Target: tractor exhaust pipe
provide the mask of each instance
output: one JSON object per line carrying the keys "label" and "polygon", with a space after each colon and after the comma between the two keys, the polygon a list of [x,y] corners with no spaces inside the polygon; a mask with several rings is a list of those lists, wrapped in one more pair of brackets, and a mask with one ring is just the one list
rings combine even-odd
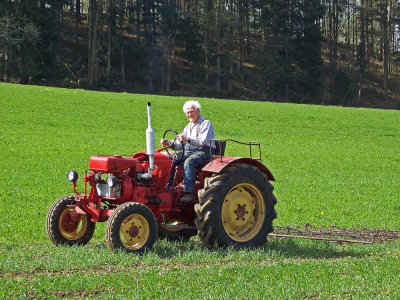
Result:
{"label": "tractor exhaust pipe", "polygon": [[155,144],[155,132],[153,128],[152,129],[151,114],[151,104],[152,103],[148,102],[147,107],[148,122],[148,126],[146,130],[146,139],[147,153],[149,156],[149,161],[150,165],[148,169],[148,172],[144,174],[138,174],[138,178],[141,179],[149,179],[152,177],[152,173],[154,169],[154,164]]}

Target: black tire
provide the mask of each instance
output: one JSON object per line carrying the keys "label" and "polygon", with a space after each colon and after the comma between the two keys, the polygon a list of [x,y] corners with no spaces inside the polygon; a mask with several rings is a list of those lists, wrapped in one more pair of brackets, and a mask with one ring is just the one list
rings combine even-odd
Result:
{"label": "black tire", "polygon": [[233,165],[205,180],[204,188],[198,192],[199,203],[195,205],[196,217],[195,223],[199,231],[199,237],[208,248],[232,246],[235,248],[248,248],[258,246],[265,243],[267,235],[274,230],[272,223],[277,215],[274,207],[277,201],[273,193],[273,187],[267,178],[266,174],[253,166],[245,164],[233,164]]}
{"label": "black tire", "polygon": [[86,245],[93,236],[95,228],[95,223],[91,221],[90,216],[86,215],[78,215],[80,221],[73,221],[68,213],[75,211],[71,206],[75,205],[75,196],[71,195],[62,197],[53,203],[48,212],[46,220],[46,230],[49,237],[53,244],[58,245],[63,244],[72,246],[73,245]]}
{"label": "black tire", "polygon": [[149,249],[151,249],[157,237],[157,221],[152,211],[146,206],[140,203],[128,202],[117,207],[108,220],[106,227],[106,240],[110,250],[115,251],[120,249],[128,252],[140,254]]}
{"label": "black tire", "polygon": [[159,223],[158,226],[158,237],[161,239],[166,239],[172,241],[186,241],[188,240],[193,236],[197,235],[198,231],[197,229],[182,229],[176,230],[169,228],[166,227]]}

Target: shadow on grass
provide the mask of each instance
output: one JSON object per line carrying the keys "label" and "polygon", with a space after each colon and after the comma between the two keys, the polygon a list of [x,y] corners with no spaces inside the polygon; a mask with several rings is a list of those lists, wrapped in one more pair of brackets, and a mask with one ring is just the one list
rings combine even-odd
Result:
{"label": "shadow on grass", "polygon": [[232,247],[213,249],[209,249],[204,246],[198,238],[193,238],[189,241],[183,242],[177,241],[173,242],[161,241],[157,242],[151,252],[153,252],[161,258],[172,258],[181,256],[186,253],[193,252],[202,252],[206,251],[209,254],[224,257],[242,253],[249,254],[253,253],[259,257],[280,258],[317,259],[338,259],[348,257],[358,258],[372,255],[371,245],[349,245],[338,244],[320,241],[299,240],[289,239],[279,239],[269,238],[267,243],[261,246],[257,247],[237,250]]}
{"label": "shadow on grass", "polygon": [[192,252],[203,251],[207,251],[207,249],[200,241],[195,238],[190,239],[192,240],[186,241],[176,241],[158,240],[150,251],[153,252],[161,258],[172,258],[181,256],[186,253]]}
{"label": "shadow on grass", "polygon": [[341,244],[329,242],[304,240],[284,239],[282,240],[269,238],[267,243],[260,248],[264,251],[268,251],[279,252],[283,257],[292,258],[315,259],[333,259],[349,257],[358,258],[371,255],[371,245],[357,245]]}
{"label": "shadow on grass", "polygon": [[[287,258],[306,259],[337,259],[349,257],[357,258],[370,256],[381,252],[382,245],[369,245],[347,244],[341,244],[332,242],[292,239],[290,238],[280,239],[269,237],[264,245],[257,247],[237,250],[232,247],[212,249],[208,249],[200,240],[196,235],[188,241],[179,241],[157,240],[152,249],[148,250],[145,255],[154,255],[162,259],[173,259],[183,257],[192,257],[190,256],[204,257],[211,256],[219,258],[248,256],[249,257],[253,256],[262,259],[283,259]],[[99,249],[95,251],[110,251],[105,242],[97,242],[95,243],[90,243],[84,247]]]}

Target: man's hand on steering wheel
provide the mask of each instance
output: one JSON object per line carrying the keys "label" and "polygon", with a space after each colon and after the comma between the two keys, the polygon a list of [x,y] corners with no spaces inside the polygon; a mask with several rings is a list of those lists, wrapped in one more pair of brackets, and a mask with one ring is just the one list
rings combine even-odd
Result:
{"label": "man's hand on steering wheel", "polygon": [[[178,134],[175,130],[171,129],[168,129],[164,132],[163,137],[161,140],[161,145],[162,143],[163,147],[166,147],[166,151],[171,160],[175,158],[173,157],[177,157],[177,153],[175,147],[174,149],[174,144],[175,140],[177,140],[182,143],[184,143],[185,141],[183,140],[186,139],[186,142],[188,141],[187,138],[184,138],[182,135]],[[166,137],[166,136],[168,132],[171,132],[175,134],[176,138],[173,140],[168,140]],[[173,151],[174,155],[171,154],[168,150],[169,147],[171,147]],[[184,153],[184,147],[182,147],[182,156]],[[181,136],[181,140],[180,138]]]}
{"label": "man's hand on steering wheel", "polygon": [[171,147],[172,143],[173,142],[165,138],[162,138],[161,141],[160,141],[163,147]]}
{"label": "man's hand on steering wheel", "polygon": [[180,134],[177,135],[177,140],[182,143],[186,143],[189,142],[189,139],[186,137]]}

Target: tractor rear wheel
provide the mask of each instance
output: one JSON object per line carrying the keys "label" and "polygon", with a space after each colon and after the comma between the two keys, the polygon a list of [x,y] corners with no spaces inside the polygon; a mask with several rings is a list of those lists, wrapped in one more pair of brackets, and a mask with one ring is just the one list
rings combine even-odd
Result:
{"label": "tractor rear wheel", "polygon": [[71,195],[62,197],[53,203],[48,212],[46,220],[46,230],[51,241],[56,245],[62,244],[71,245],[84,245],[88,243],[93,236],[95,228],[95,223],[91,221],[90,217],[86,215],[77,214],[74,210],[73,206],[75,205],[75,196]]}
{"label": "tractor rear wheel", "polygon": [[195,223],[199,231],[199,236],[208,248],[219,247],[232,246],[236,248],[245,248],[257,246],[264,243],[268,234],[273,231],[272,221],[277,217],[274,207],[277,201],[273,193],[273,187],[268,180],[266,174],[253,166],[245,164],[233,164],[233,165],[205,180],[204,188],[198,192],[199,199],[199,203],[195,205],[195,209],[197,217]]}
{"label": "tractor rear wheel", "polygon": [[[197,229],[184,228],[174,229],[176,228],[167,227],[164,225],[160,223],[158,223],[158,237],[161,239],[166,239],[172,241],[180,240],[182,241],[186,241],[190,239],[193,236],[197,235],[198,231]],[[166,221],[167,225],[180,225],[179,221],[172,220],[168,220],[170,221]]]}
{"label": "tractor rear wheel", "polygon": [[120,249],[125,251],[139,254],[152,247],[157,237],[157,221],[152,211],[146,206],[140,203],[128,202],[117,207],[108,220],[106,227],[106,240],[111,251]]}

